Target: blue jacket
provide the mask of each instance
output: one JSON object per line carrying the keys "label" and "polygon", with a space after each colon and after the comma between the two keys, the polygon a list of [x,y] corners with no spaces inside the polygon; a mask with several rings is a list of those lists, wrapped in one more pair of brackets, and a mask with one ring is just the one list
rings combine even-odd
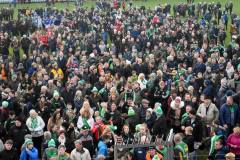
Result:
{"label": "blue jacket", "polygon": [[27,151],[26,148],[23,149],[20,156],[20,160],[39,160],[38,155],[38,150],[34,147],[29,151]]}
{"label": "blue jacket", "polygon": [[233,104],[233,107],[232,105],[234,112],[234,117],[232,120],[231,115],[231,111],[229,106],[226,103],[222,105],[220,109],[220,119],[221,125],[222,125],[226,124],[231,125],[231,121],[232,122],[235,124],[232,126],[236,125],[237,121],[240,117],[239,113],[240,115],[239,109],[237,104]]}
{"label": "blue jacket", "polygon": [[105,155],[103,156],[108,157],[108,149],[106,144],[101,140],[100,140],[98,144],[98,155]]}

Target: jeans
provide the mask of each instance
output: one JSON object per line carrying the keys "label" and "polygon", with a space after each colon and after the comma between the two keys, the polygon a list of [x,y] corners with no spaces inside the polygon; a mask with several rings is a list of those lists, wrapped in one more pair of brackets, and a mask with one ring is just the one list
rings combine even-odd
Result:
{"label": "jeans", "polygon": [[196,151],[192,151],[194,152],[189,153],[189,160],[197,160],[197,156]]}

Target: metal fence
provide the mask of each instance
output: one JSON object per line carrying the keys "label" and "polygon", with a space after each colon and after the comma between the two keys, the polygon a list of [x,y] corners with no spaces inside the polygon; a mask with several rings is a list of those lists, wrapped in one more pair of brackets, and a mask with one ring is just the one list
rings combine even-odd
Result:
{"label": "metal fence", "polygon": [[[158,143],[150,143],[148,144],[136,144],[120,145],[115,145],[114,148],[114,160],[118,160],[119,155],[118,152],[119,154],[119,149],[127,149],[142,148],[155,147],[160,144]],[[169,142],[164,142],[160,145],[165,145],[163,146],[167,148],[167,156],[163,159],[168,160],[173,160],[174,151],[173,148],[173,143]]]}

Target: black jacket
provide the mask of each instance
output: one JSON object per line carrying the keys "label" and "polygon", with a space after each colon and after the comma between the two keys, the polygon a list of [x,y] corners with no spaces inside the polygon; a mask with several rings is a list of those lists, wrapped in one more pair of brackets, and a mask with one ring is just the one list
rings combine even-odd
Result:
{"label": "black jacket", "polygon": [[11,138],[14,142],[13,146],[17,148],[20,148],[24,142],[24,136],[29,133],[29,131],[25,125],[23,124],[22,123],[21,127],[17,127],[16,125],[12,126],[9,132],[9,138]]}
{"label": "black jacket", "polygon": [[191,122],[191,118],[189,117],[188,117],[185,122],[184,125],[185,127],[190,126],[193,128],[193,133],[194,141],[196,142],[200,142],[202,141],[203,131],[203,125],[200,118],[198,117],[196,117],[195,121]]}
{"label": "black jacket", "polygon": [[19,158],[17,152],[17,150],[12,148],[11,150],[4,150],[1,152],[0,153],[0,159],[3,160],[18,160]]}

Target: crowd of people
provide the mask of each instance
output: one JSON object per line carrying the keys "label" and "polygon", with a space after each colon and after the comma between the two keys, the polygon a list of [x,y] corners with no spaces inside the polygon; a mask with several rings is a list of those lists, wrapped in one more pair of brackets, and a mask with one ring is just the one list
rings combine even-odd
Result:
{"label": "crowd of people", "polygon": [[[225,4],[211,2],[195,3],[188,1],[188,3],[156,5],[154,9],[148,9],[144,6],[136,7],[132,1],[119,1],[115,0],[110,2],[98,0],[96,8],[87,9],[77,6],[75,10],[59,10],[53,7],[33,9],[27,8],[18,10],[18,16],[16,20],[11,15],[10,8],[3,8],[0,13],[0,93],[0,139],[0,160],[89,160],[95,158],[101,160],[107,159],[146,160],[164,160],[168,158],[169,148],[164,143],[171,128],[175,134],[172,142],[175,160],[193,160],[200,159],[199,150],[208,150],[207,156],[209,160],[240,160],[240,65],[240,17],[233,12],[233,3],[229,1]],[[117,143],[121,145],[136,144],[135,148],[117,148],[118,157],[114,157],[114,147]],[[157,146],[143,147],[138,147],[139,144],[153,144]],[[231,36],[230,42],[226,42],[227,35]],[[230,26],[230,34],[226,34],[228,26]]]}

